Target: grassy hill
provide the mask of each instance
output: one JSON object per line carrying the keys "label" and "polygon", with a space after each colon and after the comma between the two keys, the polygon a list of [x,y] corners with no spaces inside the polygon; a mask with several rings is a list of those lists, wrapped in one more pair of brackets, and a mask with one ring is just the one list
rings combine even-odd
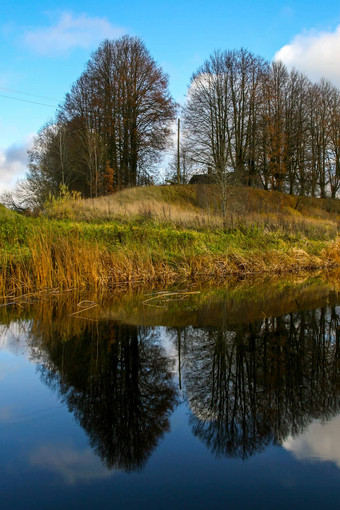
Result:
{"label": "grassy hill", "polygon": [[221,201],[218,186],[198,185],[194,186],[152,186],[125,190],[106,197],[84,201],[67,192],[47,205],[38,217],[25,217],[0,207],[0,295],[10,295],[52,289],[89,288],[103,288],[134,282],[164,285],[178,281],[221,281],[231,275],[267,274],[326,268],[340,264],[340,246],[338,234],[340,211],[339,200],[323,200],[289,196],[279,193],[240,187],[229,187],[227,195],[227,208],[225,218],[221,216]]}
{"label": "grassy hill", "polygon": [[49,217],[90,221],[114,220],[122,223],[134,221],[152,220],[156,223],[196,229],[232,228],[257,224],[265,227],[291,229],[299,227],[330,231],[330,235],[335,235],[340,221],[340,201],[338,200],[290,196],[279,192],[270,192],[248,187],[234,186],[227,188],[226,218],[221,217],[221,194],[218,186],[210,185],[182,185],[180,186],[152,186],[127,189],[105,197],[84,200],[72,199],[70,195],[51,202],[45,212]]}

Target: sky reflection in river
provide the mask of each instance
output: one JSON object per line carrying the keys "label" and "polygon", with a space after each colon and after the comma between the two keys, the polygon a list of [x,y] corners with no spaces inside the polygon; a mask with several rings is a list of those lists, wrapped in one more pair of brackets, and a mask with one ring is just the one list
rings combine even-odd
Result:
{"label": "sky reflection in river", "polygon": [[337,289],[331,284],[309,281],[298,285],[280,283],[264,289],[240,287],[223,292],[204,291],[187,299],[158,304],[159,308],[146,307],[144,295],[121,296],[116,300],[102,300],[91,315],[71,317],[78,301],[50,299],[23,307],[2,310],[0,340],[0,469],[3,474],[0,483],[1,508],[8,508],[154,508],[252,508],[275,507],[332,508],[340,501],[340,389],[339,384],[340,348],[340,309]]}
{"label": "sky reflection in river", "polygon": [[298,460],[325,461],[334,462],[339,469],[340,467],[340,416],[337,416],[328,422],[322,423],[318,421],[310,424],[304,432],[295,438],[290,436],[283,442],[283,447],[288,450],[291,451]]}

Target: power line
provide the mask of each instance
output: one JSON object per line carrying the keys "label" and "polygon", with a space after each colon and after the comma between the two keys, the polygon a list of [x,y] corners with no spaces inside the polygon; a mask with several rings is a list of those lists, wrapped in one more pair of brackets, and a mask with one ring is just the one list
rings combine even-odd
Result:
{"label": "power line", "polygon": [[30,103],[33,104],[40,105],[53,108],[57,108],[57,106],[55,105],[51,105],[44,103],[33,101],[25,99],[17,98],[1,94],[0,93],[0,97],[7,98],[5,99],[10,99],[22,102]]}
{"label": "power line", "polygon": [[13,93],[20,94],[24,95],[38,98],[46,100],[57,101],[59,101],[55,98],[48,97],[46,96],[42,96],[34,94],[21,91],[9,88],[1,87],[0,86],[0,90]]}

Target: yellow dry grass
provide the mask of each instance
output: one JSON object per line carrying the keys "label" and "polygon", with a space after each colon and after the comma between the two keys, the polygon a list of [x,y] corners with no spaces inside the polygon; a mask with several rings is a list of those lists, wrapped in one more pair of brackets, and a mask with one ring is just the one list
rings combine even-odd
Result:
{"label": "yellow dry grass", "polygon": [[224,255],[207,254],[194,256],[184,255],[173,258],[170,262],[160,256],[155,260],[152,253],[145,246],[133,252],[111,252],[87,241],[65,237],[54,238],[41,233],[29,242],[29,253],[25,252],[14,261],[10,261],[0,275],[0,295],[8,297],[17,295],[54,289],[62,290],[77,289],[105,290],[121,284],[160,284],[164,286],[178,282],[221,282],[232,276],[237,276],[297,273],[301,271],[335,267],[340,261],[340,240],[331,243],[321,256],[312,255],[299,248],[292,248],[285,251],[274,250],[243,253],[234,248]]}
{"label": "yellow dry grass", "polygon": [[221,199],[218,187],[205,185],[187,186],[152,186],[127,189],[108,196],[91,199],[72,200],[55,202],[45,210],[49,217],[82,221],[115,221],[124,223],[142,219],[183,228],[200,229],[238,228],[252,225],[263,226],[270,230],[280,229],[289,232],[315,233],[327,238],[335,238],[340,226],[340,207],[339,200],[324,200],[286,195],[278,192],[271,192],[245,187],[230,187],[227,193],[226,216],[223,220],[221,213]]}

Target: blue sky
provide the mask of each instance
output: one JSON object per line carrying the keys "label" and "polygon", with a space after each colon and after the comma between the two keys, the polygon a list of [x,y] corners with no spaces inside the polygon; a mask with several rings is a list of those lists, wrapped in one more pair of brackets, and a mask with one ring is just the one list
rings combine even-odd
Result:
{"label": "blue sky", "polygon": [[[38,129],[53,116],[55,108],[81,73],[91,53],[104,38],[114,38],[124,34],[140,36],[155,59],[169,75],[171,92],[178,102],[183,103],[191,75],[215,49],[230,49],[243,47],[270,60],[278,56],[290,66],[294,66],[310,75],[313,80],[324,76],[340,87],[340,0],[259,1],[243,0],[236,2],[217,0],[174,0],[170,1],[140,0],[105,0],[74,2],[56,2],[32,0],[23,4],[15,1],[0,0],[0,192],[13,186],[17,178],[26,171],[26,150]],[[52,106],[38,105],[33,102]]]}

